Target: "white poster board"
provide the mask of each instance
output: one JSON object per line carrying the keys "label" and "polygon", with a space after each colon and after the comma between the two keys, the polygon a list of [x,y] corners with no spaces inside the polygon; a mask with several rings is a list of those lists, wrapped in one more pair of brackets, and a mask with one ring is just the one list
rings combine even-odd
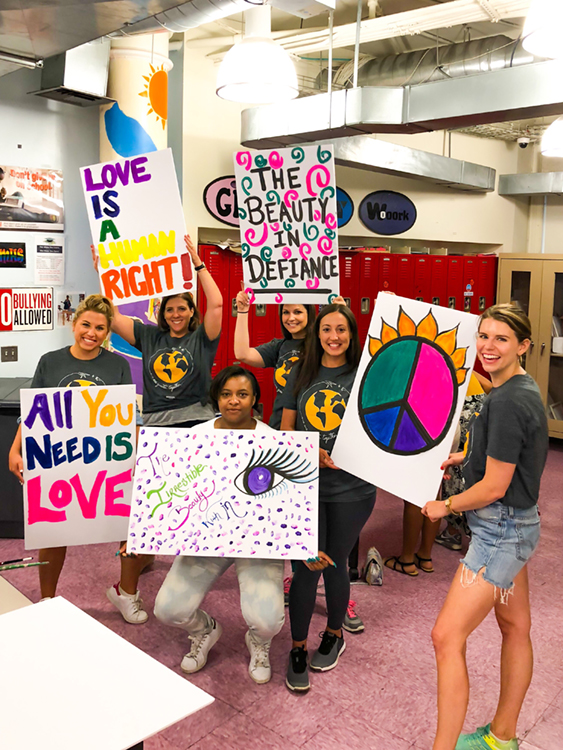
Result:
{"label": "white poster board", "polygon": [[316,556],[318,552],[318,433],[210,430],[203,426],[189,431],[183,429],[143,428],[140,433],[128,541],[128,552],[152,554],[299,560]]}
{"label": "white poster board", "polygon": [[35,285],[49,284],[56,286],[64,285],[65,273],[64,242],[64,235],[59,235],[41,236],[37,241],[35,259]]}
{"label": "white poster board", "polygon": [[332,454],[337,466],[401,498],[421,507],[428,501],[436,499],[443,473],[439,468],[450,452],[476,354],[477,316],[392,295],[380,294],[377,299],[366,342],[348,405]]}
{"label": "white poster board", "polygon": [[269,303],[326,304],[339,294],[339,276],[336,190],[334,158],[332,146],[315,145],[260,152],[240,151],[234,155],[242,252],[244,283],[252,302],[263,304]]}
{"label": "white poster board", "polygon": [[99,273],[103,291],[112,301],[121,304],[195,290],[191,260],[184,247],[185,221],[171,150],[168,149],[82,168],[81,174],[93,243],[99,256]]}
{"label": "white poster board", "polygon": [[11,331],[15,332],[24,331],[49,330],[53,329],[53,289],[48,287],[28,287],[26,288],[14,288],[0,289],[0,331]]}
{"label": "white poster board", "polygon": [[126,538],[130,509],[132,478],[135,456],[135,389],[133,385],[103,387],[30,389],[21,389],[22,449],[24,464],[24,497],[25,549],[120,541]]}

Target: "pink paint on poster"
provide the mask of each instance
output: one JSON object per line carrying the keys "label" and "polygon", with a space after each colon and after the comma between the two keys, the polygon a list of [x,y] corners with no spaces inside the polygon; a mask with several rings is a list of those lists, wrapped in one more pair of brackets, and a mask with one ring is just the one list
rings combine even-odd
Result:
{"label": "pink paint on poster", "polygon": [[453,384],[451,374],[444,359],[437,350],[426,344],[422,344],[421,349],[408,399],[410,405],[432,438],[436,439],[441,433],[445,425],[451,410],[453,395]]}

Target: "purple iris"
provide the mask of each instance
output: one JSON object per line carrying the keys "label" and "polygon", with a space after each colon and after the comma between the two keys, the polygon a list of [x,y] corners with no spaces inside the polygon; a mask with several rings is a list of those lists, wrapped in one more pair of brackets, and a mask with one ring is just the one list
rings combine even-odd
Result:
{"label": "purple iris", "polygon": [[271,471],[265,467],[258,466],[251,469],[246,478],[246,482],[248,489],[252,494],[257,495],[269,490],[271,486],[273,477]]}

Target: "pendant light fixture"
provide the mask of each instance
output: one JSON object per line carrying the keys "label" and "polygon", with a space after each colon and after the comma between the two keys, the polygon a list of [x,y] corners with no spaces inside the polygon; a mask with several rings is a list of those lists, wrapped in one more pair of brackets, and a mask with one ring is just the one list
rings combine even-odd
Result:
{"label": "pendant light fixture", "polygon": [[263,104],[285,101],[296,98],[299,93],[295,68],[287,52],[271,38],[271,6],[261,5],[244,11],[245,35],[241,42],[231,48],[222,61],[218,72],[216,93],[221,98],[242,103]]}
{"label": "pendant light fixture", "polygon": [[538,57],[558,58],[563,57],[563,46],[562,42],[563,28],[563,0],[531,0],[530,7],[524,26],[522,43],[525,50]]}

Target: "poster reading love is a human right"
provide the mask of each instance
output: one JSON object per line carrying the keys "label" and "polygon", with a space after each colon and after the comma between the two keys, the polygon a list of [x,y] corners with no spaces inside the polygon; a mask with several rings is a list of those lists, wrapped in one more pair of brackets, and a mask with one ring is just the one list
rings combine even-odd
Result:
{"label": "poster reading love is a human right", "polygon": [[339,294],[339,278],[336,189],[334,161],[332,146],[316,145],[261,152],[239,151],[234,155],[241,237],[244,282],[251,301],[261,304],[274,303],[296,303],[325,304]]}

